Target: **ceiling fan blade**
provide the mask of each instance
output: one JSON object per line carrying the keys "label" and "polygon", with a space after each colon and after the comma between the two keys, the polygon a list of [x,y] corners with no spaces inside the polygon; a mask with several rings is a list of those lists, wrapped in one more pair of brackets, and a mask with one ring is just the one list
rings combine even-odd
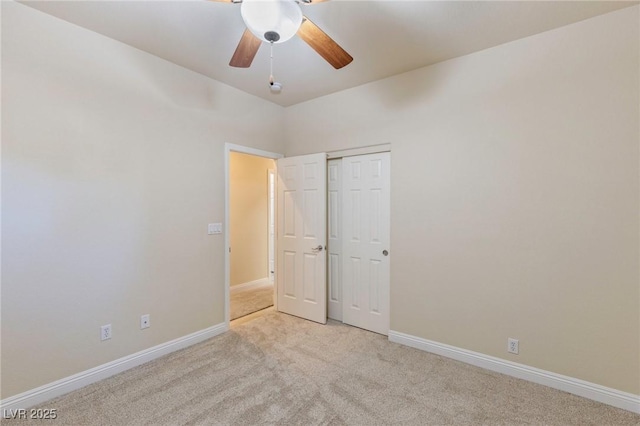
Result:
{"label": "ceiling fan blade", "polygon": [[353,59],[350,55],[314,23],[304,16],[303,21],[297,33],[300,38],[308,44],[319,54],[337,70],[351,63]]}
{"label": "ceiling fan blade", "polygon": [[249,68],[261,44],[261,40],[254,36],[247,27],[244,32],[240,41],[229,64],[231,67]]}

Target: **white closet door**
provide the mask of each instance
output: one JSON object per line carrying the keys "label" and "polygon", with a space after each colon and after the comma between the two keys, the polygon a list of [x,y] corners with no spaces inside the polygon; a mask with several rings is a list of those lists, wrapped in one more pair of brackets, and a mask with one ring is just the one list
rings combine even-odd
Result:
{"label": "white closet door", "polygon": [[342,321],[343,316],[342,311],[343,307],[342,302],[342,240],[343,236],[342,231],[342,182],[341,178],[342,172],[342,159],[334,159],[328,161],[328,244],[327,248],[328,254],[328,314],[329,318]]}
{"label": "white closet door", "polygon": [[343,271],[342,276],[343,294],[343,322],[352,325],[386,335],[389,330],[390,254],[390,152],[342,158],[343,238]]}
{"label": "white closet door", "polygon": [[278,182],[277,187],[277,265],[276,274],[278,310],[290,314],[321,323],[326,323],[327,317],[326,253],[327,169],[326,153],[284,158],[277,161]]}

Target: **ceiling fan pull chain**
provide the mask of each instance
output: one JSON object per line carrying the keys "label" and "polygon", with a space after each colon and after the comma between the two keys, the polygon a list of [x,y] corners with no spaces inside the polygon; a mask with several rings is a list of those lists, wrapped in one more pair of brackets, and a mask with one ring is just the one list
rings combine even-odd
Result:
{"label": "ceiling fan pull chain", "polygon": [[282,84],[274,81],[273,70],[273,46],[274,42],[272,40],[270,43],[270,71],[269,86],[271,93],[275,94],[279,94],[281,92],[282,88]]}
{"label": "ceiling fan pull chain", "polygon": [[274,83],[273,70],[273,41],[271,41],[270,44],[270,74],[269,83],[272,87]]}

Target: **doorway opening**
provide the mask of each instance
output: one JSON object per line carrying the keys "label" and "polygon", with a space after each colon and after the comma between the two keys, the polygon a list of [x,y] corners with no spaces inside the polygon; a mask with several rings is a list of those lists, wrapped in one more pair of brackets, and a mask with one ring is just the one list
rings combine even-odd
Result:
{"label": "doorway opening", "polygon": [[[266,255],[259,255],[260,259],[266,260],[266,267],[260,267],[263,277],[256,281],[271,284],[270,295],[276,310],[325,324],[328,316],[352,325],[386,335],[389,329],[390,191],[390,153],[381,146],[343,151],[327,163],[327,154],[321,153],[284,158],[280,155],[227,144],[225,161],[226,171],[226,241],[228,249],[225,260],[226,286],[226,322],[230,319],[230,294],[241,288],[260,285],[250,278],[238,279],[232,259],[239,259],[243,273],[247,271],[250,257],[240,252],[242,243],[249,243],[249,248],[266,247],[255,237],[267,235]],[[267,213],[261,216],[266,230],[249,231],[249,219],[236,218],[233,183],[236,176],[231,164],[235,153],[250,154],[243,156],[258,160],[271,159],[271,163],[262,167],[250,166],[252,171],[258,171],[266,180],[261,184]],[[252,212],[253,207],[244,206],[241,211]],[[275,199],[279,206],[274,206],[274,186],[278,194]],[[264,314],[265,309],[246,317]],[[327,295],[330,303],[327,310]]]}
{"label": "doorway opening", "polygon": [[274,305],[274,269],[275,243],[274,239],[275,201],[275,161],[280,155],[238,146],[227,144],[225,160],[226,170],[226,254],[226,321],[236,320]]}

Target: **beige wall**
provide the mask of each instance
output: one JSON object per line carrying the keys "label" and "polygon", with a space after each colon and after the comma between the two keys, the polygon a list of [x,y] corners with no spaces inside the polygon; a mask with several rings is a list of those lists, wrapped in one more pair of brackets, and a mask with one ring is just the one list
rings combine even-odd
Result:
{"label": "beige wall", "polygon": [[230,158],[230,238],[232,250],[230,258],[230,283],[233,286],[269,277],[268,262],[268,169],[275,169],[275,160],[240,153],[232,152]]}
{"label": "beige wall", "polygon": [[[150,347],[224,322],[224,235],[207,236],[207,223],[224,220],[224,142],[229,142],[277,152],[281,150],[282,108],[127,46],[16,3],[2,3],[2,399]],[[99,342],[100,325],[112,323],[113,340]],[[151,314],[151,329],[139,330],[140,314]]]}
{"label": "beige wall", "polygon": [[[286,108],[287,156],[383,143],[392,143],[392,202],[391,329],[563,374],[640,395],[639,194],[639,7],[634,7],[294,106]],[[520,356],[506,354],[507,337],[520,338]]]}

